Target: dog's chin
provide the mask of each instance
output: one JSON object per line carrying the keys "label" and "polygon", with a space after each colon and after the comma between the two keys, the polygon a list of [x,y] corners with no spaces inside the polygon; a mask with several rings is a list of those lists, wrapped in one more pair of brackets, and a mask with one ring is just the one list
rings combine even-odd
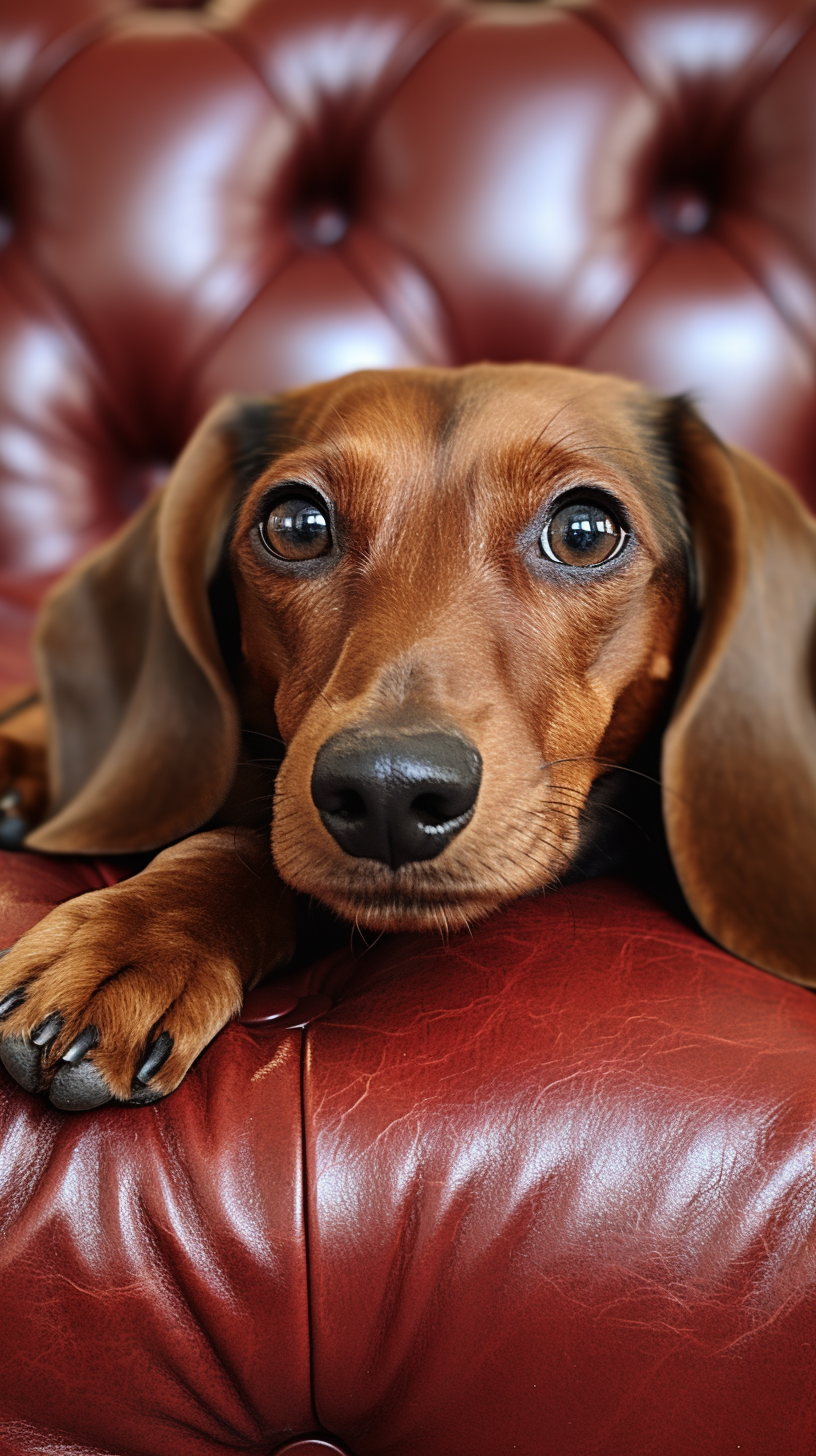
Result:
{"label": "dog's chin", "polygon": [[368,932],[451,932],[467,929],[508,903],[557,883],[569,862],[568,852],[548,847],[516,856],[515,874],[508,873],[508,854],[495,869],[488,863],[473,864],[468,856],[407,863],[394,870],[376,861],[346,856],[318,843],[314,845],[281,832],[277,823],[272,836],[273,853],[280,876],[295,890],[318,901],[342,919]]}
{"label": "dog's chin", "polygon": [[352,923],[362,930],[379,933],[440,931],[444,934],[468,928],[504,904],[507,897],[492,895],[449,898],[430,898],[413,895],[327,894],[324,887],[317,897],[340,917]]}
{"label": "dog's chin", "polygon": [[472,895],[460,898],[427,898],[417,895],[327,894],[324,887],[319,897],[325,905],[343,920],[349,920],[361,930],[369,930],[377,935],[408,930],[439,930],[446,935],[454,930],[465,930],[504,904],[507,897],[501,898],[496,895],[487,895],[483,898]]}
{"label": "dog's chin", "polygon": [[294,889],[317,900],[344,920],[373,933],[431,931],[446,933],[468,928],[511,901],[542,889],[553,878],[545,874],[533,882],[526,880],[517,886],[510,884],[505,877],[500,885],[483,884],[466,874],[458,884],[454,875],[440,876],[441,883],[434,884],[432,877],[408,866],[394,873],[364,862],[360,870],[334,869],[334,873],[309,874],[301,861],[294,874],[291,866],[279,866],[282,875]]}

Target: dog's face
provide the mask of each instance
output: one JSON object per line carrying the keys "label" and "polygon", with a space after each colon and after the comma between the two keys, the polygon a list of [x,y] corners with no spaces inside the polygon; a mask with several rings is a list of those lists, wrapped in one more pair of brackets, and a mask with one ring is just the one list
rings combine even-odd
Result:
{"label": "dog's face", "polygon": [[362,925],[376,929],[457,927],[564,874],[580,847],[579,815],[593,782],[611,763],[624,763],[655,718],[667,689],[686,605],[687,530],[655,401],[635,386],[558,369],[479,367],[468,370],[362,374],[291,397],[276,457],[245,496],[231,543],[231,571],[239,607],[246,709],[255,727],[270,729],[273,714],[287,749],[275,791],[273,850],[284,879]]}

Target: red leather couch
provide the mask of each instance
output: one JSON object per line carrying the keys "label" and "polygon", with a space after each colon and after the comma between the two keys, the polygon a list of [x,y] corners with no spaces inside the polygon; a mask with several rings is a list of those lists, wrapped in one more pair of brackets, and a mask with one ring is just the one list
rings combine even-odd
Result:
{"label": "red leather couch", "polygon": [[[816,1447],[816,999],[725,955],[622,882],[597,881],[517,905],[448,945],[407,936],[340,951],[221,1034],[176,1094],[155,1107],[68,1116],[0,1081],[0,1451],[7,1456],[204,1456],[237,1452],[377,1456],[725,1456],[804,1456]],[[541,357],[634,374],[667,391],[690,388],[720,432],[766,457],[816,501],[816,8],[784,0],[592,0],[564,5],[481,5],[455,0],[217,0],[203,9],[144,8],[127,0],[0,0],[0,67],[3,246],[0,256],[0,673],[7,684],[27,678],[30,611],[49,577],[113,528],[158,480],[203,410],[227,387],[267,391],[362,365]],[[0,945],[11,941],[58,900],[116,878],[116,866],[6,854],[0,867]]]}

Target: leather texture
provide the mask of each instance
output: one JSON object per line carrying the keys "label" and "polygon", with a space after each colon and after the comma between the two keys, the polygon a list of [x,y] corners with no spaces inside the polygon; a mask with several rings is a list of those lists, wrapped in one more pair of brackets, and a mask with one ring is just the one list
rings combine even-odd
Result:
{"label": "leather texture", "polygon": [[[296,982],[259,990],[174,1095],[158,1106],[71,1116],[29,1097],[0,1073],[1,1456],[283,1456],[725,1455],[807,1456],[815,1447],[816,1002],[812,994],[734,961],[621,882],[600,881],[516,905],[449,943],[402,936],[340,951]],[[533,357],[623,372],[668,392],[690,390],[716,429],[767,459],[815,503],[816,183],[816,9],[790,0],[578,0],[569,4],[479,4],[472,0],[225,0],[177,9],[112,0],[0,0],[0,681],[29,680],[31,613],[53,575],[115,527],[154,488],[204,410],[227,388],[267,392],[359,367]],[[0,947],[65,898],[114,881],[128,866],[0,854]]]}
{"label": "leather texture", "polygon": [[[410,1456],[511,1452],[810,1452],[816,1439],[816,1374],[810,1352],[816,1307],[816,1081],[816,999],[711,947],[623,882],[600,881],[520,903],[442,949],[431,937],[395,937],[351,958],[344,950],[313,972],[313,983],[335,988],[335,1007],[306,1030],[234,1025],[219,1037],[176,1093],[158,1107],[65,1115],[1,1082],[2,1323],[9,1341],[0,1372],[2,1451],[136,1452],[145,1456],[276,1450],[299,1429],[342,1451]],[[50,862],[25,911],[82,890],[107,866]]]}

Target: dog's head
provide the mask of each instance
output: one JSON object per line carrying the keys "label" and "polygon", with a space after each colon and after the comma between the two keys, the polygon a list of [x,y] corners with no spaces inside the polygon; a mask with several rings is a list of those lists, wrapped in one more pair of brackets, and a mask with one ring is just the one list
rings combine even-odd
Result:
{"label": "dog's head", "polygon": [[72,574],[45,611],[41,644],[54,724],[56,799],[54,815],[28,842],[44,849],[104,852],[155,847],[205,824],[226,800],[238,758],[241,719],[266,759],[277,734],[286,750],[275,787],[273,850],[284,879],[371,928],[457,926],[568,873],[580,851],[587,795],[600,774],[626,761],[665,709],[685,622],[701,606],[701,623],[680,697],[664,740],[664,815],[675,868],[701,924],[738,954],[787,975],[807,980],[816,918],[810,888],[816,861],[816,739],[809,654],[816,593],[816,530],[792,493],[762,466],[719,445],[689,409],[612,378],[536,365],[477,368],[360,374],[265,402],[225,402],[203,423],[162,495],[119,538]]}
{"label": "dog's head", "polygon": [[249,487],[233,531],[230,559],[241,624],[242,658],[254,705],[272,704],[287,751],[276,785],[273,842],[279,870],[290,883],[372,928],[460,926],[511,897],[553,882],[568,869],[579,844],[579,810],[603,766],[626,760],[657,712],[666,688],[685,605],[687,526],[663,443],[664,411],[631,386],[555,370],[480,368],[462,371],[358,376],[307,392],[292,401],[280,453]]}

